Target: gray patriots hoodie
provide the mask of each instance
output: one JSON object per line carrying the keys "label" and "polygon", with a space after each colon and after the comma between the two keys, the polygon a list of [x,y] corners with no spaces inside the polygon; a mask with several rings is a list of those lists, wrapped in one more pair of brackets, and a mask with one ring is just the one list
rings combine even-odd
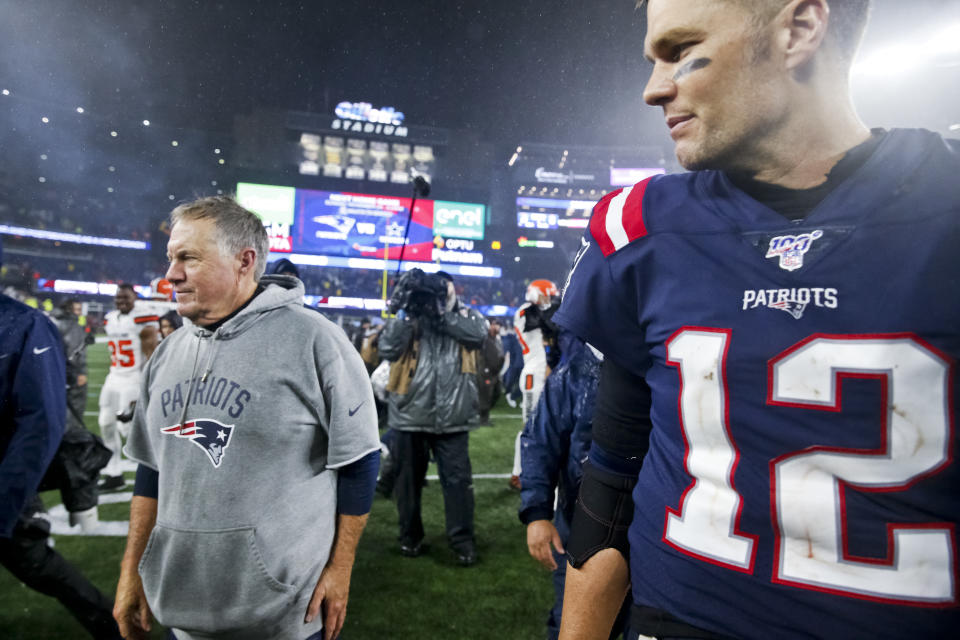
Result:
{"label": "gray patriots hoodie", "polygon": [[260,282],[267,287],[249,305],[213,332],[197,326],[175,332],[161,342],[145,368],[131,434],[124,451],[128,457],[159,472],[158,517],[138,567],[146,596],[155,617],[181,639],[208,638],[301,640],[322,629],[322,615],[308,625],[303,622],[312,592],[329,555],[335,534],[337,469],[379,449],[376,412],[370,382],[362,360],[341,329],[317,313],[302,307],[303,284],[289,276],[266,276]]}

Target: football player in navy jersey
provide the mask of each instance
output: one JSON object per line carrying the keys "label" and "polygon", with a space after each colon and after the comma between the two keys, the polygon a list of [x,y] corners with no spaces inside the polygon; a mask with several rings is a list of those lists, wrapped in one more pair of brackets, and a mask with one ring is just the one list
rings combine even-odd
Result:
{"label": "football player in navy jersey", "polygon": [[589,457],[567,548],[569,560],[561,639],[606,637],[623,592],[632,590],[631,638],[952,638],[959,626],[956,529],[960,508],[955,419],[960,351],[960,186],[960,144],[923,130],[870,130],[859,120],[849,96],[849,70],[867,19],[869,0],[648,0],[644,50],[654,67],[644,93],[646,103],[661,108],[685,174],[658,176],[608,195],[597,204],[554,320],[604,353]]}

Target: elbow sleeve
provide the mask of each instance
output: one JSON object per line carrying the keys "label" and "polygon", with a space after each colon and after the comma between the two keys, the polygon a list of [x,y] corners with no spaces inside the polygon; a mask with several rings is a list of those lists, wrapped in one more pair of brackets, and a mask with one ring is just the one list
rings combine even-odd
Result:
{"label": "elbow sleeve", "polygon": [[606,548],[616,548],[629,562],[629,546],[627,534],[633,515],[632,491],[637,479],[635,474],[627,475],[599,469],[589,461],[585,464],[583,477],[573,516],[570,535],[566,547],[568,559],[572,566],[579,568],[593,555]]}

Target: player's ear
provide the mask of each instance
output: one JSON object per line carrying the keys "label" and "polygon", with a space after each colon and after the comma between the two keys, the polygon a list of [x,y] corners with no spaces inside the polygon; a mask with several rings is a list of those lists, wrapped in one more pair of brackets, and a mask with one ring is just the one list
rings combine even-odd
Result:
{"label": "player's ear", "polygon": [[777,18],[782,26],[782,44],[785,63],[788,69],[796,71],[807,65],[821,48],[827,33],[830,9],[827,0],[793,0],[786,5]]}
{"label": "player's ear", "polygon": [[239,264],[240,262],[239,269],[241,275],[253,274],[256,264],[256,250],[251,247],[247,247],[238,254]]}

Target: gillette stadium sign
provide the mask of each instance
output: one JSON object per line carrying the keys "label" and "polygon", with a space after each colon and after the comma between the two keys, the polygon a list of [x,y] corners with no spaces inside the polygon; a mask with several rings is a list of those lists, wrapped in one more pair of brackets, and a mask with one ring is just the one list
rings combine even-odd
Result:
{"label": "gillette stadium sign", "polygon": [[370,103],[361,102],[355,103],[345,101],[339,103],[333,111],[337,117],[330,127],[335,130],[391,135],[405,138],[408,134],[407,126],[403,126],[405,115],[391,107],[374,108]]}

